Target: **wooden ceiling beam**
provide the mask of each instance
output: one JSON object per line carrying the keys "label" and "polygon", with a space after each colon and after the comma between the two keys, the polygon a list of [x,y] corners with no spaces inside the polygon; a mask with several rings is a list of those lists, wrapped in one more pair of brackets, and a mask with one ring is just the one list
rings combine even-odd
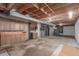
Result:
{"label": "wooden ceiling beam", "polygon": [[[67,16],[67,13],[69,10],[70,12],[70,9],[69,9],[68,9],[67,12],[65,12],[58,13],[53,15],[54,16],[50,18],[55,18],[65,16],[63,15]],[[78,9],[79,7],[78,5],[73,6],[71,7],[72,6],[68,7],[68,8],[72,8],[73,7],[73,9],[71,9],[72,11],[75,9]],[[78,11],[74,11],[75,12],[78,13]],[[64,7],[64,9],[65,9],[65,8]],[[63,10],[63,9],[62,8],[62,10]]]}
{"label": "wooden ceiling beam", "polygon": [[32,3],[32,5],[38,9],[39,9],[39,8],[38,4],[36,4]]}
{"label": "wooden ceiling beam", "polygon": [[32,3],[33,6],[37,8],[38,9],[31,12],[35,12],[41,9],[47,7],[45,6],[44,6],[40,8],[38,4],[34,5],[36,4]]}
{"label": "wooden ceiling beam", "polygon": [[28,14],[32,14],[33,16],[37,16],[39,18],[41,17],[39,16],[38,15],[28,11],[24,11],[28,13]]}
{"label": "wooden ceiling beam", "polygon": [[[53,18],[62,17],[62,16],[67,14],[67,11],[63,12],[65,13],[61,12],[63,13],[59,12],[61,13],[56,13],[50,18]],[[68,8],[73,8],[74,10],[75,7],[79,7],[79,5],[67,4],[64,6],[63,6],[62,10],[61,8],[62,11],[64,7],[64,11],[66,7],[66,10]],[[60,11],[60,9],[57,10]],[[69,7],[69,5],[70,5],[70,6]],[[68,10],[69,10],[70,9],[68,9]],[[55,10],[54,9],[54,11],[55,11]],[[48,17],[47,16],[47,18],[48,18]]]}
{"label": "wooden ceiling beam", "polygon": [[2,3],[0,3],[0,9],[2,10],[6,9],[6,4]]}
{"label": "wooden ceiling beam", "polygon": [[7,7],[7,10],[11,10],[15,4],[16,3],[9,3]]}
{"label": "wooden ceiling beam", "polygon": [[39,18],[41,17],[39,16],[38,15],[31,12],[27,11],[27,9],[33,7],[32,4],[31,5],[27,7],[26,5],[23,6],[20,11],[23,11],[24,13],[24,11],[31,15],[35,16]]}
{"label": "wooden ceiling beam", "polygon": [[20,3],[15,3],[15,6],[12,8],[17,9],[19,10],[23,8],[22,7],[26,4]]}
{"label": "wooden ceiling beam", "polygon": [[52,10],[53,9],[56,10],[57,9],[65,7],[70,5],[72,4],[63,3],[65,4],[58,3],[53,6],[50,6]]}
{"label": "wooden ceiling beam", "polygon": [[75,4],[71,4],[57,9],[55,9],[55,11],[59,11],[68,10],[66,11],[71,10],[72,10],[76,8],[79,8],[79,5]]}
{"label": "wooden ceiling beam", "polygon": [[[34,16],[38,16],[36,17],[40,18],[42,17],[37,14],[31,13],[33,12],[26,11],[28,10],[26,9],[24,10],[27,12],[28,12],[28,13],[33,15]],[[38,8],[38,6],[34,4],[32,4],[34,7]]]}
{"label": "wooden ceiling beam", "polygon": [[40,9],[37,4],[32,4],[32,5],[44,13],[44,14],[49,16],[47,12],[42,8]]}
{"label": "wooden ceiling beam", "polygon": [[[39,9],[33,11],[31,12],[35,12],[39,10],[41,10]],[[43,8],[47,7],[45,6],[43,7],[40,8],[42,9]]]}
{"label": "wooden ceiling beam", "polygon": [[51,11],[53,12],[51,13],[55,13],[54,10],[51,9],[48,5],[49,4],[44,3],[50,10]]}
{"label": "wooden ceiling beam", "polygon": [[31,12],[27,11],[28,7],[27,9],[24,7],[22,7],[26,9],[22,10],[23,11],[24,11],[34,16],[38,16],[36,17],[40,18],[42,17],[38,15]]}
{"label": "wooden ceiling beam", "polygon": [[33,7],[33,5],[31,4],[27,4],[23,5],[23,7],[19,10],[24,11],[25,11],[29,8]]}

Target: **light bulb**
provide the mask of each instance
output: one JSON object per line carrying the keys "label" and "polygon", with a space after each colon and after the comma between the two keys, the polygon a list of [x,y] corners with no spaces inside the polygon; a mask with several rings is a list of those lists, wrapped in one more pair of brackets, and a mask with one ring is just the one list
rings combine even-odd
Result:
{"label": "light bulb", "polygon": [[69,19],[72,19],[73,15],[73,11],[69,11],[68,14]]}

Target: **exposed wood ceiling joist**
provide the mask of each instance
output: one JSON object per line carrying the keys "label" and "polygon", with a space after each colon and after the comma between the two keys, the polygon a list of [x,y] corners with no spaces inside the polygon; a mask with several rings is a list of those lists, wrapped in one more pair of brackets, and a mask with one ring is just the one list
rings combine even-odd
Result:
{"label": "exposed wood ceiling joist", "polygon": [[55,13],[54,10],[51,9],[48,4],[45,3],[45,4],[50,10],[51,11],[53,12],[51,13]]}
{"label": "exposed wood ceiling joist", "polygon": [[[78,12],[79,8],[79,4],[77,3],[78,4],[74,3],[76,4],[71,3],[67,4],[69,3],[18,3],[20,4],[16,3],[5,3],[7,4],[1,3],[0,6],[0,10],[5,10],[16,9],[21,12],[21,13],[25,15],[29,15],[35,18],[38,18],[39,20],[43,19],[43,20],[47,20],[45,19],[42,18],[47,18],[48,21],[48,18],[50,18],[50,16],[53,23],[55,19],[60,19],[60,22],[59,20],[55,20],[60,23],[62,19],[64,23],[65,22],[67,22],[63,19],[67,19],[67,20],[69,23],[68,19],[69,21],[68,17],[67,13],[68,15],[68,11],[72,10],[75,14],[73,18],[73,19],[77,17],[78,17],[79,11]],[[72,21],[73,21],[73,20],[72,19]]]}
{"label": "exposed wood ceiling joist", "polygon": [[[24,11],[30,14],[29,15],[37,16],[39,18],[41,17],[39,16],[38,15],[28,11]],[[26,15],[27,15],[27,14],[26,13]]]}
{"label": "exposed wood ceiling joist", "polygon": [[15,3],[10,3],[9,5],[8,3],[7,10],[10,10],[14,7]]}
{"label": "exposed wood ceiling joist", "polygon": [[2,10],[6,9],[6,4],[1,3],[0,6],[0,10]]}
{"label": "exposed wood ceiling joist", "polygon": [[46,11],[45,12],[42,6],[41,10],[37,4],[31,4],[38,9],[37,11],[39,11],[39,10],[43,12],[38,12],[40,13],[44,13],[44,14],[49,16]]}

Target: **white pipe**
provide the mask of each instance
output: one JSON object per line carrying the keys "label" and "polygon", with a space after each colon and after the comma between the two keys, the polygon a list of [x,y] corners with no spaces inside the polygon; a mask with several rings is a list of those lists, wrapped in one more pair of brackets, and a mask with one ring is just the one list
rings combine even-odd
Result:
{"label": "white pipe", "polygon": [[49,25],[53,25],[51,26],[55,25],[49,22],[41,21],[38,19],[37,19],[30,17],[23,15],[15,11],[17,10],[13,9],[10,11],[10,15],[12,16],[15,16],[21,18],[31,21],[38,22],[36,23],[41,23]]}

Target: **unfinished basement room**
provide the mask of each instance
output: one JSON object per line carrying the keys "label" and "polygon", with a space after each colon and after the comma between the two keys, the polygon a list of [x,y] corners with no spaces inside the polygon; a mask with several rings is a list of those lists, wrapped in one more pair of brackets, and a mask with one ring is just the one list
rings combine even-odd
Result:
{"label": "unfinished basement room", "polygon": [[79,56],[79,3],[0,3],[0,56]]}

